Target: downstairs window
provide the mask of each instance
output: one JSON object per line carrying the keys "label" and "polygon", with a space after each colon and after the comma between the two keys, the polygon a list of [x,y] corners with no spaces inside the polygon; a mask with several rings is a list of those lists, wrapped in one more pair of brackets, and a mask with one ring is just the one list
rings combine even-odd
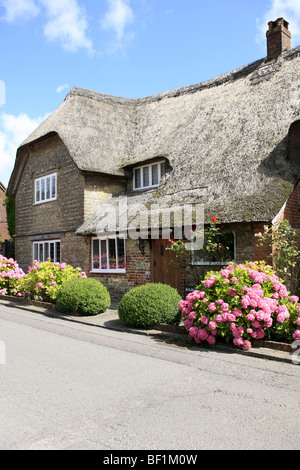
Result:
{"label": "downstairs window", "polygon": [[33,244],[33,260],[36,260],[40,262],[44,262],[48,260],[49,258],[52,262],[56,262],[60,263],[61,256],[60,255],[60,240],[49,240],[45,241],[41,241],[35,242]]}
{"label": "downstairs window", "polygon": [[108,237],[104,238],[92,238],[92,272],[121,273],[125,273],[126,271],[125,239],[126,238],[120,237]]}

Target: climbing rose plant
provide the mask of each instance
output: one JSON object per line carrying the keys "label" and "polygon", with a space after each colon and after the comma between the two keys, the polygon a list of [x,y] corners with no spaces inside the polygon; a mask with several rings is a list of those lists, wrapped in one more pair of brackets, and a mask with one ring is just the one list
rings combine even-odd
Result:
{"label": "climbing rose plant", "polygon": [[1,255],[0,256],[0,295],[15,295],[20,296],[22,295],[19,289],[19,280],[24,278],[25,274],[18,264],[14,259],[10,258],[9,259]]}
{"label": "climbing rose plant", "polygon": [[265,248],[268,248],[271,254],[273,266],[278,276],[287,281],[293,274],[293,270],[296,266],[300,259],[300,251],[298,245],[296,230],[291,227],[287,219],[269,226],[265,224],[263,232],[256,233],[255,235],[258,239],[257,246]]}
{"label": "climbing rose plant", "polygon": [[215,345],[217,338],[223,338],[228,342],[232,341],[235,346],[240,347],[244,350],[249,350],[252,346],[253,339],[270,339],[290,342],[294,340],[300,340],[300,311],[299,298],[295,296],[290,296],[285,286],[275,273],[270,266],[266,266],[263,262],[236,264],[232,263],[218,272],[209,272],[198,288],[179,303],[185,327],[189,333],[189,337],[197,343],[206,342]]}

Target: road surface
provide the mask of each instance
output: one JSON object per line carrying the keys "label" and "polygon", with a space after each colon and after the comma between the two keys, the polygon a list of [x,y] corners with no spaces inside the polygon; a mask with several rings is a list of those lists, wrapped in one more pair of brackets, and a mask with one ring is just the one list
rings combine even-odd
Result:
{"label": "road surface", "polygon": [[299,405],[300,367],[292,364],[270,361],[237,354],[202,349],[198,347],[188,348],[164,343],[161,339],[110,330],[49,317],[13,306],[0,304],[0,345],[2,349],[0,368],[0,450],[73,450],[140,450],[299,449],[300,423]]}

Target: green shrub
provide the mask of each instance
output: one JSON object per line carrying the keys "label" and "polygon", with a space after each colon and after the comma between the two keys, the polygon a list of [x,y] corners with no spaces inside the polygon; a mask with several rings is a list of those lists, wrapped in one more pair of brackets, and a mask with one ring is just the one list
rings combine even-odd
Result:
{"label": "green shrub", "polygon": [[124,322],[127,326],[149,328],[157,323],[179,324],[181,317],[178,306],[181,298],[177,290],[168,285],[157,283],[149,283],[132,289],[123,296],[119,304],[118,313],[120,320]]}
{"label": "green shrub", "polygon": [[96,315],[105,312],[110,305],[111,301],[109,293],[106,287],[101,282],[96,279],[90,278],[78,278],[76,279],[70,279],[63,284],[58,292],[56,300],[56,304],[59,309],[65,312],[78,312],[84,315]]}

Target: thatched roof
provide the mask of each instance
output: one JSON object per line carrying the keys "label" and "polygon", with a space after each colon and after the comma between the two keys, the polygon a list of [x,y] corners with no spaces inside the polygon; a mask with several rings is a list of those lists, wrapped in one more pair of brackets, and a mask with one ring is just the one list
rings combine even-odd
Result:
{"label": "thatched roof", "polygon": [[[261,60],[206,82],[135,100],[109,96],[87,90],[75,88],[69,93],[62,105],[39,126],[18,149],[16,166],[21,166],[22,154],[28,145],[54,132],[60,136],[79,170],[92,171],[113,175],[124,175],[127,166],[164,155],[169,161],[171,170],[162,181],[158,190],[148,194],[148,203],[158,203],[167,207],[176,203],[204,203],[207,220],[215,214],[222,222],[269,221],[275,217],[288,197],[300,175],[299,163],[294,159],[289,160],[288,149],[288,135],[291,124],[300,119],[300,47],[281,54],[277,60],[270,63]],[[17,169],[15,169],[8,187],[11,194],[17,186]],[[79,233],[92,231],[92,217]]]}

